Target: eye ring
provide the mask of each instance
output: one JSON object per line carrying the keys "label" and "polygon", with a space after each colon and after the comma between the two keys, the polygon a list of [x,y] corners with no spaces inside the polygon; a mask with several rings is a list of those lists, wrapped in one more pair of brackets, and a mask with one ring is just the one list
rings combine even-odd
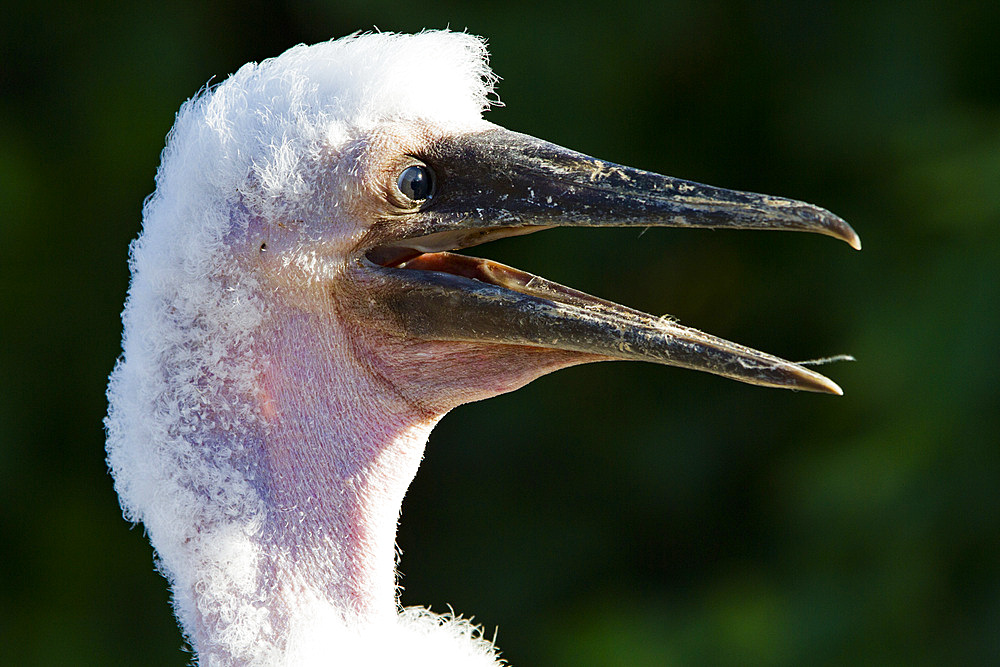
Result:
{"label": "eye ring", "polygon": [[396,182],[397,188],[404,197],[411,202],[422,202],[432,198],[435,190],[435,176],[430,167],[424,164],[411,164],[401,171]]}

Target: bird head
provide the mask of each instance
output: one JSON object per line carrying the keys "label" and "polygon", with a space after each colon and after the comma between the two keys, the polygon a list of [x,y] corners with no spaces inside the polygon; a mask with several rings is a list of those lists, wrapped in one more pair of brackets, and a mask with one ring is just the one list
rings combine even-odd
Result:
{"label": "bird head", "polygon": [[[561,226],[662,226],[775,229],[819,232],[859,246],[858,236],[838,216],[803,202],[712,187],[605,162],[483,121],[495,78],[487,67],[484,42],[468,34],[433,32],[412,36],[384,34],[358,36],[309,47],[296,47],[278,58],[247,66],[182,110],[172,141],[177,153],[197,151],[197,156],[167,155],[154,203],[181,180],[195,233],[173,229],[170,234],[214,241],[195,250],[198,257],[229,266],[213,269],[230,290],[252,287],[245,303],[257,303],[271,327],[307,311],[351,327],[333,327],[342,344],[354,350],[365,372],[379,374],[410,400],[436,412],[515,388],[545,372],[576,363],[613,359],[643,360],[703,370],[754,384],[838,393],[836,385],[817,373],[763,353],[571,289],[516,269],[452,252],[499,238]],[[411,73],[415,67],[435,75],[416,82]],[[148,211],[147,235],[156,212]]]}
{"label": "bird head", "polygon": [[444,31],[415,35],[369,34],[291,49],[277,58],[247,65],[183,105],[167,141],[153,194],[145,204],[143,231],[131,248],[132,281],[124,313],[123,354],[109,382],[108,458],[127,517],[145,523],[176,593],[178,614],[197,648],[237,655],[290,625],[293,591],[305,591],[359,617],[375,606],[394,611],[393,538],[402,495],[416,470],[427,433],[439,417],[458,404],[503,393],[561,367],[597,360],[639,360],[685,367],[760,385],[840,394],[834,382],[797,364],[577,291],[515,268],[456,252],[496,239],[563,226],[658,226],[794,230],[830,235],[860,248],[858,237],[846,222],[826,210],[794,200],[715,188],[599,160],[484,121],[495,81],[482,39]]}

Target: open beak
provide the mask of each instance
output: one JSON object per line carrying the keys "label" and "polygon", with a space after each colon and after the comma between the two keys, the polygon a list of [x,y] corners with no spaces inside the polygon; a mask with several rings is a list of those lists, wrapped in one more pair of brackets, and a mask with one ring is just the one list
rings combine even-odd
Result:
{"label": "open beak", "polygon": [[370,230],[356,264],[397,333],[419,339],[476,342],[553,348],[613,359],[649,361],[699,370],[758,385],[840,394],[840,388],[827,378],[801,366],[658,317],[603,300],[499,263],[449,252],[495,239],[558,226],[704,227],[809,231],[836,237],[860,250],[860,238],[846,222],[824,209],[798,201],[707,186],[602,161],[529,136],[497,128],[440,139],[413,159],[433,177],[433,190],[410,211],[378,221]]}

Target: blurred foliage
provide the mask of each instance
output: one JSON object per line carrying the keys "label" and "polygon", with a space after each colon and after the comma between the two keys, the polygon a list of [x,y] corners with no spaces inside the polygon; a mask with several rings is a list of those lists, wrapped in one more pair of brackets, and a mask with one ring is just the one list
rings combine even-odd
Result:
{"label": "blurred foliage", "polygon": [[[279,2],[77,3],[48,0],[6,6],[0,30],[0,285],[0,654],[7,665],[187,664],[165,591],[142,532],[123,523],[103,460],[104,383],[118,350],[128,241],[136,235],[164,137],[179,104],[207,81],[289,47],[365,29],[402,30],[449,26],[488,36],[505,106],[490,113],[491,120],[601,157],[713,184],[791,196],[824,205],[849,219],[865,240],[864,253],[814,236],[668,230],[558,231],[491,244],[481,252],[565,283],[792,358],[854,353],[859,362],[825,368],[847,391],[843,399],[763,390],[673,368],[605,363],[561,372],[510,395],[457,410],[438,427],[404,509],[400,538],[405,602],[476,614],[515,665],[716,665],[995,664],[1000,660],[1000,388],[1000,46],[1000,3],[623,1],[402,3],[377,0]],[[434,76],[414,63],[415,86]]]}

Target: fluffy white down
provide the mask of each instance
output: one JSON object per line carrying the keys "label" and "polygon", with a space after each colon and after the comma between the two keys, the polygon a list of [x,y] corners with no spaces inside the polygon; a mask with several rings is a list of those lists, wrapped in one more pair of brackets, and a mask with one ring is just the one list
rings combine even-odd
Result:
{"label": "fluffy white down", "polygon": [[[336,150],[368,128],[387,120],[431,118],[459,127],[480,122],[496,80],[488,66],[485,43],[472,35],[440,31],[415,35],[381,34],[357,35],[312,46],[296,46],[278,57],[243,67],[218,86],[210,87],[181,107],[162,156],[155,194],[145,203],[142,233],[130,249],[132,280],[123,316],[123,352],[109,381],[106,425],[108,461],[126,518],[144,524],[157,553],[159,567],[172,584],[176,613],[189,633],[199,619],[213,619],[224,631],[218,641],[243,662],[260,665],[381,664],[495,664],[494,649],[471,624],[417,610],[405,610],[391,627],[349,627],[336,611],[317,601],[288,631],[287,649],[268,642],[275,632],[265,610],[230,600],[245,600],[259,583],[257,537],[267,511],[247,468],[260,444],[260,420],[254,400],[258,363],[249,353],[263,315],[258,285],[239,270],[238,244],[252,222],[308,202],[312,183],[308,169],[319,151]],[[214,664],[212,655],[201,655],[201,664]],[[414,71],[434,73],[415,80]]]}
{"label": "fluffy white down", "polygon": [[478,627],[466,620],[448,615],[443,616],[415,607],[403,609],[394,626],[369,625],[354,629],[344,627],[329,609],[320,607],[312,616],[312,624],[298,629],[290,638],[288,651],[278,662],[284,666],[351,665],[433,667],[496,667],[498,663],[492,643],[482,638]]}

